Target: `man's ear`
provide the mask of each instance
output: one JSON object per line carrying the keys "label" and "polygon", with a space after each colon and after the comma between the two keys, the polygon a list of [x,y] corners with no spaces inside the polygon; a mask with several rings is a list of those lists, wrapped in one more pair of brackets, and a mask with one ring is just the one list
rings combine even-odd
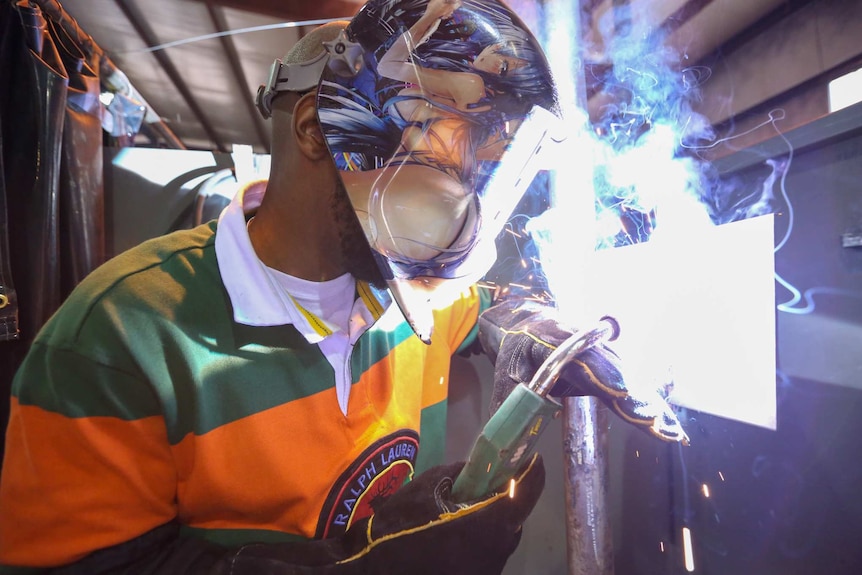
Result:
{"label": "man's ear", "polygon": [[307,157],[312,160],[320,160],[329,156],[329,152],[318,120],[316,108],[316,92],[311,92],[302,96],[297,102],[294,108],[293,123],[293,129],[298,148]]}

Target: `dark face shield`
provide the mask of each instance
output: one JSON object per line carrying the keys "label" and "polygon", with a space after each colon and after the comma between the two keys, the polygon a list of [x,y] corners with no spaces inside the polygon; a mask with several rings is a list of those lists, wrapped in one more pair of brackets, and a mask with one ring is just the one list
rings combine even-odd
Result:
{"label": "dark face shield", "polygon": [[557,119],[556,93],[549,68],[538,43],[514,13],[496,0],[372,0],[357,14],[339,40],[328,45],[329,62],[323,71],[318,98],[319,119],[340,176],[394,298],[421,340],[430,341],[433,308],[444,305],[487,272],[496,259],[494,241],[539,168],[537,156]]}

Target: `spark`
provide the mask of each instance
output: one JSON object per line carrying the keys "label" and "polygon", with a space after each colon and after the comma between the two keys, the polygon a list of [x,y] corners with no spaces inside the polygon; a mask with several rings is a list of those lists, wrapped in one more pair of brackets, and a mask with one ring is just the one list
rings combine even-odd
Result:
{"label": "spark", "polygon": [[693,572],[695,569],[692,546],[691,533],[689,527],[684,527],[682,531],[683,537],[685,567],[688,572]]}
{"label": "spark", "polygon": [[720,471],[718,471],[718,475],[722,482],[725,481],[725,477],[724,477],[722,472]]}
{"label": "spark", "polygon": [[524,297],[523,300],[526,301],[534,301],[538,303],[542,303],[543,304],[548,302],[543,298],[543,297],[535,295],[531,295],[533,296]]}
{"label": "spark", "polygon": [[509,496],[510,498],[514,498],[515,494],[516,483],[514,478],[513,477],[510,481],[509,490]]}
{"label": "spark", "polygon": [[664,542],[662,541],[660,541],[660,550],[663,554],[665,551]]}
{"label": "spark", "polygon": [[486,473],[490,473],[492,464],[489,462],[486,469]]}
{"label": "spark", "polygon": [[710,490],[708,484],[704,483],[702,486],[702,490],[705,497],[708,498],[710,497]]}

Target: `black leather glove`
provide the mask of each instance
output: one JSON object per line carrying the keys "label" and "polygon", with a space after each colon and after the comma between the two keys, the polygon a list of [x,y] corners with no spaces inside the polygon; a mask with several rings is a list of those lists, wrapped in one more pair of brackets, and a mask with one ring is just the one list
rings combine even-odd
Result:
{"label": "black leather glove", "polygon": [[[492,413],[497,410],[516,385],[529,383],[536,371],[554,350],[574,333],[559,323],[554,308],[534,302],[511,299],[493,306],[479,317],[479,338],[483,348],[495,363],[494,388],[491,404]],[[674,412],[657,391],[627,389],[619,357],[606,345],[600,343],[578,355],[566,364],[550,393],[553,397],[584,396],[595,396],[625,421],[662,440],[688,443],[688,438]]]}
{"label": "black leather glove", "polygon": [[432,468],[401,488],[384,503],[374,515],[355,524],[341,537],[325,540],[297,543],[247,545],[222,560],[214,573],[220,575],[296,575],[305,574],[346,575],[460,574],[481,575],[499,574],[520,540],[522,523],[533,509],[544,487],[545,472],[541,458],[537,455],[515,478],[514,498],[509,496],[509,489],[478,501],[459,504],[453,502],[450,495],[454,479],[463,466],[463,462]]}

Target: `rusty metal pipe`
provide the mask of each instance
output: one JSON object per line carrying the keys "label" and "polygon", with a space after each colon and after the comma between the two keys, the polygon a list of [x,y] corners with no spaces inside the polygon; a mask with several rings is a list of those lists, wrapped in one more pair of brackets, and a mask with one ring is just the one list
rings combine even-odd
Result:
{"label": "rusty metal pipe", "polygon": [[567,559],[568,575],[610,575],[614,574],[613,557],[612,527],[609,515],[608,494],[607,421],[607,410],[599,409],[598,400],[593,397],[572,397],[564,399],[563,446],[565,471],[564,482],[566,507]]}

